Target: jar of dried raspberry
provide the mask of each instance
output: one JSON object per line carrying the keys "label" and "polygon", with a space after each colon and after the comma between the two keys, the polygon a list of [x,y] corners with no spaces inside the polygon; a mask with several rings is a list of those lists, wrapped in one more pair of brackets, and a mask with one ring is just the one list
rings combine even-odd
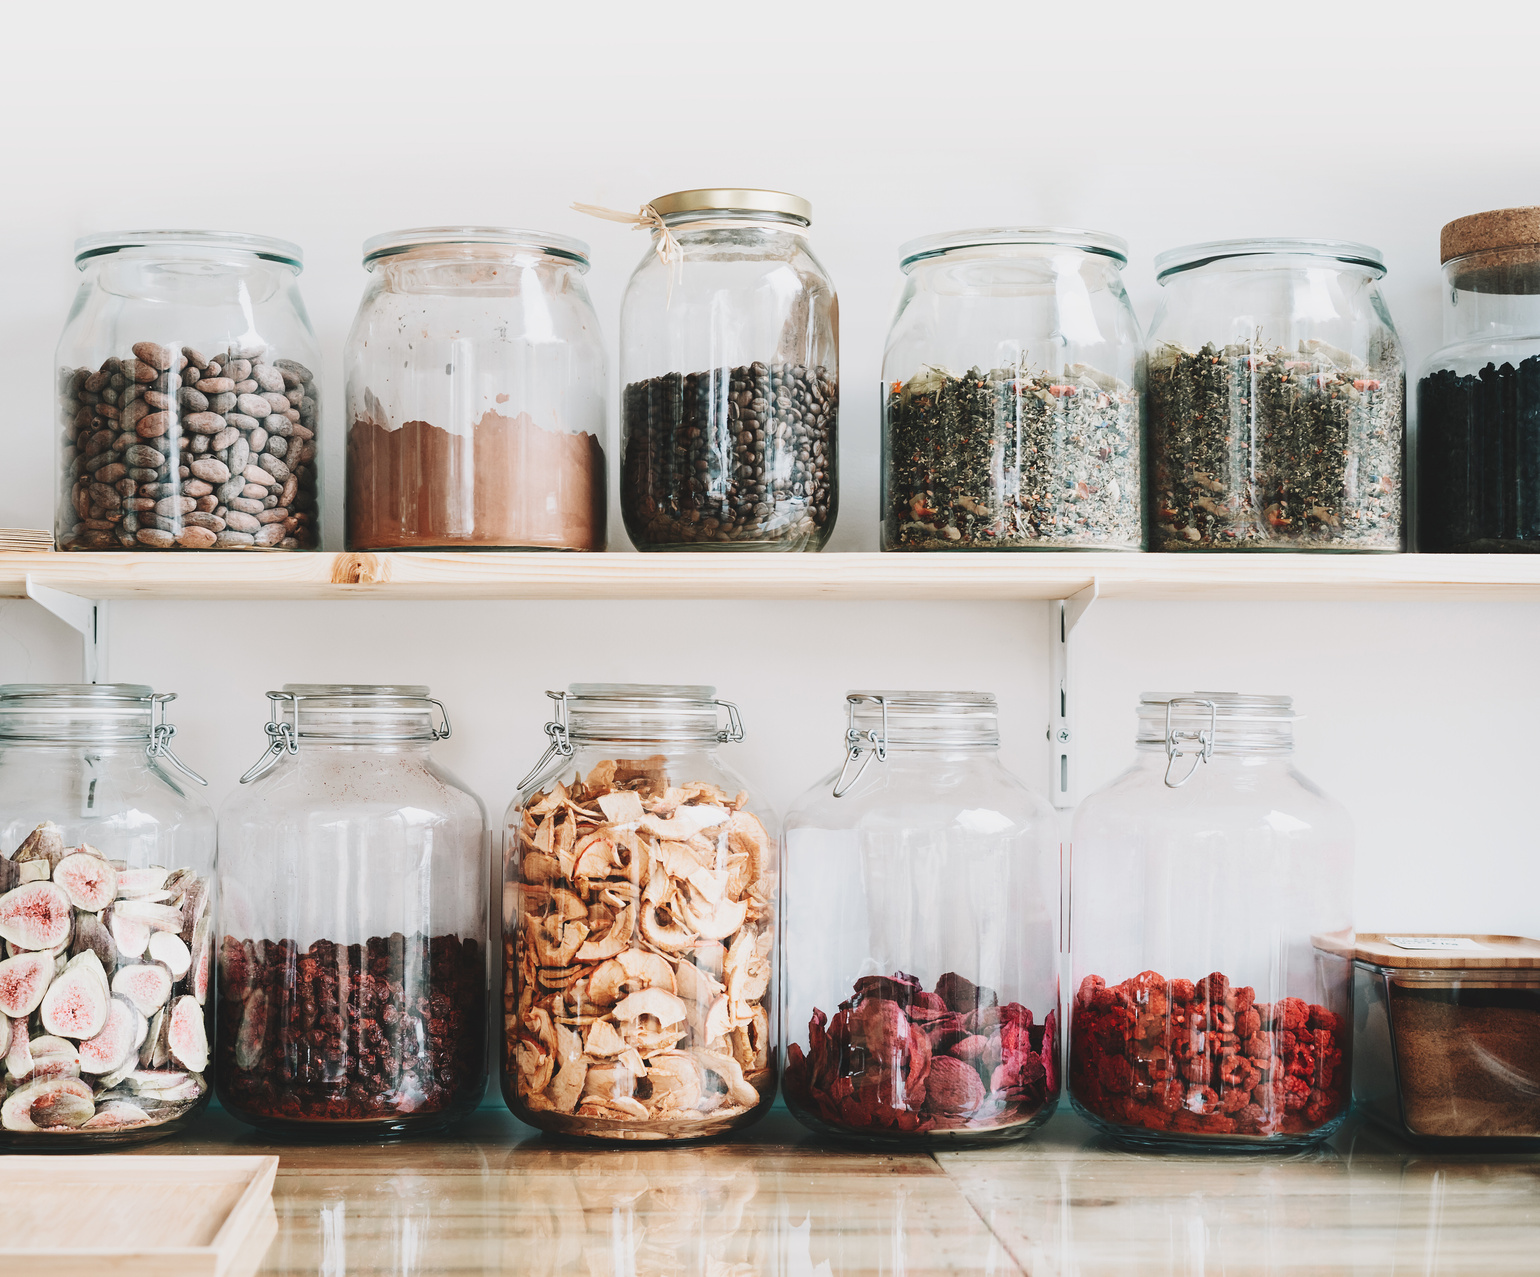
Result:
{"label": "jar of dried raspberry", "polygon": [[775,1093],[772,990],[776,929],[776,820],[759,794],[721,759],[718,747],[744,739],[739,710],[706,686],[577,684],[551,695],[558,712],[546,729],[550,744],[508,810],[503,868],[503,1044],[501,1077],[504,1099],[519,1119],[546,1130],[593,1139],[662,1141],[700,1139],[743,1127],[766,1113]]}
{"label": "jar of dried raspberry", "polygon": [[216,1087],[222,1105],[247,1123],[273,1132],[371,1137],[434,1130],[474,1110],[485,1090],[486,1073],[488,824],[481,801],[432,759],[432,745],[450,735],[447,713],[423,686],[290,685],[269,694],[268,749],[221,812],[222,938],[218,955],[218,1026],[215,1055]]}
{"label": "jar of dried raspberry", "polygon": [[1349,815],[1294,768],[1292,699],[1281,696],[1196,692],[1141,697],[1136,761],[1125,773],[1081,803],[1073,822],[1070,933],[1075,992],[1070,1014],[1069,1093],[1076,1107],[1103,1131],[1128,1144],[1302,1146],[1324,1139],[1341,1123],[1349,1106],[1353,840]]}
{"label": "jar of dried raspberry", "polygon": [[788,1039],[783,1062],[786,1104],[804,1124],[821,1133],[880,1146],[938,1147],[1019,1139],[1050,1116],[1058,1097],[1059,840],[1053,810],[1000,763],[997,700],[978,692],[852,692],[847,698],[846,760],[800,799],[787,821],[781,1012]]}

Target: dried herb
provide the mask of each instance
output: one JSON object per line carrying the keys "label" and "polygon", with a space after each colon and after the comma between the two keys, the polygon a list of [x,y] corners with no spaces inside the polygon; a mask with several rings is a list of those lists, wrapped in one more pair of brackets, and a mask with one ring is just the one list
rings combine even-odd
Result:
{"label": "dried herb", "polygon": [[949,1130],[986,1130],[1021,1124],[1032,1118],[1057,1091],[1055,1012],[1050,1011],[1044,1024],[1034,1026],[1032,1010],[1014,1002],[1001,1006],[995,993],[951,972],[940,977],[934,991],[926,992],[916,978],[898,971],[891,977],[863,977],[831,1020],[817,1007],[811,1015],[807,1052],[794,1042],[789,1049],[785,1081],[786,1096],[793,1109],[839,1132],[889,1137]]}
{"label": "dried herb", "polygon": [[1251,986],[1235,986],[1218,971],[1197,982],[1167,979],[1148,971],[1110,988],[1100,976],[1086,976],[1076,996],[1071,1028],[1069,1090],[1077,1105],[1112,1125],[1197,1137],[1258,1137],[1305,1134],[1329,1123],[1346,1110],[1349,1079],[1343,1064],[1343,1023],[1336,1013],[1294,997],[1258,1004]]}
{"label": "dried herb", "polygon": [[1054,376],[997,368],[986,373],[974,368],[961,377],[935,367],[885,388],[884,548],[892,550],[1004,548],[1141,548],[1139,501],[1139,397],[1133,388],[1082,364]]}
{"label": "dried herb", "polygon": [[1147,367],[1148,487],[1146,506],[1149,549],[1327,549],[1396,551],[1404,549],[1404,378],[1398,353],[1388,350],[1373,369],[1353,355],[1309,339],[1292,351],[1250,343],[1203,347],[1198,353],[1164,343]]}
{"label": "dried herb", "polygon": [[1540,354],[1513,364],[1488,364],[1477,374],[1464,376],[1442,369],[1420,380],[1418,391],[1418,544],[1425,552],[1540,552]]}

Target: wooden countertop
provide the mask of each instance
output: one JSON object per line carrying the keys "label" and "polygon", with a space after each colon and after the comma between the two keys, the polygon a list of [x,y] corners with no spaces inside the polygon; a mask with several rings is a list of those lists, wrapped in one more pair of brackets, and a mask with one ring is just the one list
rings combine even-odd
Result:
{"label": "wooden countertop", "polygon": [[552,1141],[490,1106],[442,1137],[371,1146],[274,1143],[214,1110],[184,1137],[133,1151],[171,1153],[272,1151],[282,1158],[273,1196],[280,1230],[257,1270],[264,1274],[389,1275],[498,1274],[708,1275],[712,1277],[955,1273],[1059,1275],[1352,1273],[1357,1274],[1512,1274],[1540,1272],[1540,1156],[1432,1156],[1412,1151],[1354,1118],[1322,1150],[1297,1156],[1127,1154],[1099,1143],[1079,1118],[1062,1111],[1031,1140],[1002,1149],[899,1157],[821,1145],[779,1108],[736,1143],[665,1149],[593,1149]]}

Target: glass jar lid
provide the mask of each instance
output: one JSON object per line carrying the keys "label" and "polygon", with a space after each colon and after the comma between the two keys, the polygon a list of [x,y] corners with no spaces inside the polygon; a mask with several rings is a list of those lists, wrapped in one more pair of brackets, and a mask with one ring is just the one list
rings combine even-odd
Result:
{"label": "glass jar lid", "polygon": [[364,241],[362,265],[371,270],[375,261],[425,247],[486,246],[517,251],[536,252],[570,261],[586,272],[590,263],[590,249],[586,242],[572,237],[530,229],[472,226],[440,226],[405,229],[374,236]]}
{"label": "glass jar lid", "polygon": [[[152,687],[134,684],[0,684],[0,740],[140,740],[150,738],[152,727],[151,719],[156,697]],[[175,699],[173,694],[166,694],[165,700]]]}
{"label": "glass jar lid", "polygon": [[680,214],[721,213],[745,215],[770,214],[787,218],[804,226],[811,225],[811,203],[803,198],[783,192],[758,189],[736,188],[700,188],[670,193],[651,200],[648,206],[664,219]]}
{"label": "glass jar lid", "polygon": [[[717,741],[727,739],[719,724],[719,707],[730,707],[730,719],[736,724],[737,709],[717,698],[714,685],[592,684],[570,684],[567,693],[547,693],[564,701],[571,737],[576,740],[642,743],[649,741]],[[737,738],[741,738],[741,727],[736,728]]]}
{"label": "glass jar lid", "polygon": [[917,238],[900,245],[900,267],[907,273],[920,262],[966,249],[1055,248],[1076,249],[1109,257],[1121,267],[1127,263],[1127,243],[1119,237],[1104,233],[1059,227],[996,227],[942,233]]}
{"label": "glass jar lid", "polygon": [[81,237],[75,243],[75,264],[81,270],[90,259],[130,249],[147,248],[173,255],[180,251],[197,254],[240,252],[293,267],[297,271],[302,268],[303,254],[299,246],[278,238],[234,232],[199,230],[150,230],[102,233]]}
{"label": "glass jar lid", "polygon": [[1379,249],[1361,243],[1327,239],[1295,238],[1259,238],[1212,241],[1171,249],[1157,255],[1154,263],[1158,280],[1163,282],[1169,276],[1224,260],[1253,257],[1311,257],[1364,268],[1373,272],[1379,277],[1385,274],[1383,256]]}
{"label": "glass jar lid", "polygon": [[[425,685],[286,684],[282,690],[266,692],[270,705],[270,721],[264,727],[270,743],[261,758],[239,778],[242,785],[257,779],[271,769],[284,754],[298,755],[300,740],[340,743],[377,744],[443,740],[452,734],[444,704],[430,696]],[[434,725],[434,708],[439,714],[443,726]]]}
{"label": "glass jar lid", "polygon": [[[1194,768],[1216,751],[1226,753],[1287,753],[1292,751],[1294,714],[1291,697],[1214,691],[1195,691],[1177,694],[1143,693],[1138,706],[1137,745],[1142,748],[1164,748],[1171,761],[1184,756],[1195,756]],[[1168,766],[1168,784],[1173,773]]]}
{"label": "glass jar lid", "polygon": [[890,748],[931,748],[957,746],[998,747],[998,702],[993,694],[965,691],[877,690],[848,692],[849,726],[874,745],[880,739]]}

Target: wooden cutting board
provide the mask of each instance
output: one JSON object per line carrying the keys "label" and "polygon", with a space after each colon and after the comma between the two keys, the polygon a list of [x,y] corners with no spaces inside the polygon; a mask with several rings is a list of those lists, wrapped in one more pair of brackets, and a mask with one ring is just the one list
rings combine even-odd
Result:
{"label": "wooden cutting board", "polygon": [[4,1185],[0,1193],[7,1225],[0,1234],[0,1273],[44,1277],[229,1277],[254,1270],[272,1237],[274,1221],[271,1194],[279,1158],[273,1156],[89,1155],[3,1156]]}

